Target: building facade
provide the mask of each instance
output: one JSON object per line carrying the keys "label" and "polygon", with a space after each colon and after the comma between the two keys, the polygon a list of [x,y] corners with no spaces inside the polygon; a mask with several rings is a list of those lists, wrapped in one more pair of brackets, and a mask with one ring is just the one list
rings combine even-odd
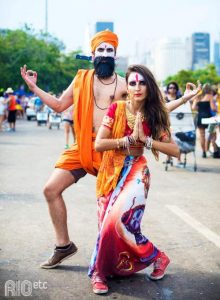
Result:
{"label": "building facade", "polygon": [[214,63],[218,74],[220,77],[220,42],[215,42],[214,45]]}
{"label": "building facade", "polygon": [[155,69],[156,77],[161,81],[165,80],[168,76],[176,74],[179,70],[187,69],[186,48],[186,42],[178,38],[169,38],[160,40],[155,50]]}
{"label": "building facade", "polygon": [[209,33],[203,33],[199,32],[201,33],[194,33],[192,36],[192,70],[202,69],[202,68],[206,67],[206,65],[210,63],[210,37]]}
{"label": "building facade", "polygon": [[95,33],[105,30],[107,30],[107,29],[113,32],[114,32],[114,23],[112,22],[96,22],[95,27]]}

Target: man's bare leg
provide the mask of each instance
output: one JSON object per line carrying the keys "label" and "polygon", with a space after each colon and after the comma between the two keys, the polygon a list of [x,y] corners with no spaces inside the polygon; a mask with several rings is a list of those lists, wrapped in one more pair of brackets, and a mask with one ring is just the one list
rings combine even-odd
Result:
{"label": "man's bare leg", "polygon": [[56,246],[64,246],[70,243],[67,225],[67,217],[66,206],[62,196],[63,191],[74,183],[75,183],[75,179],[69,171],[61,169],[56,168],[53,172],[51,176],[45,186],[44,190],[44,194],[46,198],[48,205],[50,214],[54,227],[56,235]]}
{"label": "man's bare leg", "polygon": [[48,269],[54,268],[67,259],[72,256],[76,253],[78,249],[74,243],[70,241],[68,233],[67,222],[67,216],[66,207],[62,196],[62,192],[68,187],[74,183],[75,183],[75,179],[72,174],[68,171],[61,169],[55,169],[45,186],[44,191],[45,196],[48,204],[50,214],[54,227],[56,235],[56,247],[52,255],[44,262],[40,266],[41,268]]}

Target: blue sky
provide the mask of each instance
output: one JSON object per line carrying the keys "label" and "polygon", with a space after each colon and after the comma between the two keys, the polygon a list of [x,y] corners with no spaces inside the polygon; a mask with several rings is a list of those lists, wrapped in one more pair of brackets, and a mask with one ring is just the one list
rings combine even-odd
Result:
{"label": "blue sky", "polygon": [[[194,32],[209,32],[211,35],[211,42],[218,38],[220,40],[220,0],[152,0],[109,0],[104,1],[100,0],[48,0],[48,31],[64,42],[68,50],[74,50],[84,44],[86,26],[89,22],[91,29],[96,21],[113,21],[115,25],[115,32],[119,35],[120,45],[118,51],[118,55],[134,54],[135,46],[138,42],[140,49],[147,49],[154,41],[164,37],[180,37],[184,38],[191,35]],[[21,28],[24,23],[30,24],[38,30],[45,28],[45,4],[46,0],[0,0],[0,28],[8,28],[12,29]]]}

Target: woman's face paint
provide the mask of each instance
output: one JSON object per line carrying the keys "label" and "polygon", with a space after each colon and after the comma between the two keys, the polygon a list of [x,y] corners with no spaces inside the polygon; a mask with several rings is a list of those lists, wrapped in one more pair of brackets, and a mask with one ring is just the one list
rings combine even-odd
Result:
{"label": "woman's face paint", "polygon": [[128,80],[128,92],[131,98],[132,99],[136,100],[141,101],[145,99],[147,95],[147,89],[146,82],[143,76],[140,74],[136,72],[133,72],[129,75]]}

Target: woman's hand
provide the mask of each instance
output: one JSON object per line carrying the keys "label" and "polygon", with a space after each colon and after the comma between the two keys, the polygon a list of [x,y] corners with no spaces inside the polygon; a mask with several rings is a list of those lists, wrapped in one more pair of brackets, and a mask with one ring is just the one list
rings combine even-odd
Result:
{"label": "woman's hand", "polygon": [[30,70],[26,70],[26,65],[24,65],[24,66],[20,68],[21,74],[22,77],[28,86],[31,91],[33,91],[36,86],[37,80],[37,72]]}
{"label": "woman's hand", "polygon": [[139,123],[138,119],[138,115],[137,113],[134,126],[133,133],[131,135],[134,139],[134,141],[137,141],[139,138],[139,126],[138,121]]}
{"label": "woman's hand", "polygon": [[146,141],[146,136],[144,132],[142,121],[142,117],[141,119],[142,116],[140,112],[137,113],[138,129],[138,137],[141,142],[145,143]]}
{"label": "woman's hand", "polygon": [[191,83],[190,82],[186,84],[186,89],[182,98],[184,102],[186,102],[191,99],[191,98],[195,96],[202,90],[202,86],[200,82],[198,80],[197,83],[197,87],[195,84]]}

